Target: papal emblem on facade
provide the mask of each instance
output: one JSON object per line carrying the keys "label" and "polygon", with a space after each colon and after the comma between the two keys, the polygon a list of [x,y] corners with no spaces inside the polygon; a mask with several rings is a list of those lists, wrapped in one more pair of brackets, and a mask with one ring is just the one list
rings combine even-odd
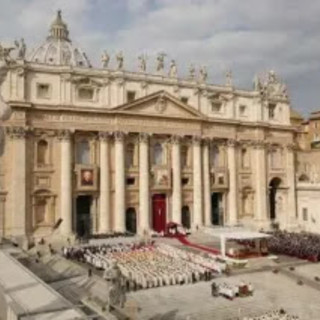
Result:
{"label": "papal emblem on facade", "polygon": [[166,110],[167,106],[167,102],[163,96],[160,96],[155,106],[155,108],[157,112],[162,113]]}

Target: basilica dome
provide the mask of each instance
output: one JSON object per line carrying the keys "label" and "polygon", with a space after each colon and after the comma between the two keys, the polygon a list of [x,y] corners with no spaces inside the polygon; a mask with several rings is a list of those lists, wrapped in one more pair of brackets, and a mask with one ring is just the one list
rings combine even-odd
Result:
{"label": "basilica dome", "polygon": [[42,64],[54,65],[63,66],[86,67],[91,67],[90,61],[88,59],[85,53],[81,49],[74,46],[71,41],[69,37],[69,33],[67,25],[62,19],[61,15],[61,11],[58,11],[56,18],[51,25],[50,29],[50,33],[45,42],[33,50],[27,60],[31,62]]}

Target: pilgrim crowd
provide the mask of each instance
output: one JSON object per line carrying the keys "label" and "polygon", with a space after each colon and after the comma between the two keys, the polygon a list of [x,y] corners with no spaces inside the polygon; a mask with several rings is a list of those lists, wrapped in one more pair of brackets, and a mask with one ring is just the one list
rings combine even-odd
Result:
{"label": "pilgrim crowd", "polygon": [[304,233],[294,233],[283,231],[276,231],[273,236],[268,239],[268,248],[270,252],[277,254],[283,254],[296,257],[303,259],[308,259],[314,261],[319,261],[320,257],[320,237],[319,235]]}
{"label": "pilgrim crowd", "polygon": [[115,262],[120,270],[122,275],[126,280],[126,284],[127,290],[147,289],[153,287],[191,283],[203,280],[208,281],[212,279],[213,273],[220,273],[225,270],[225,264],[217,261],[214,256],[209,256],[205,257],[164,244],[157,244],[150,242],[144,244],[136,242],[128,243],[106,244],[78,247],[69,247],[63,248],[63,254],[66,258],[88,263],[98,269],[108,270]]}
{"label": "pilgrim crowd", "polygon": [[299,317],[287,314],[283,309],[279,309],[281,310],[275,310],[267,313],[260,316],[252,317],[246,317],[242,319],[244,320],[299,320]]}

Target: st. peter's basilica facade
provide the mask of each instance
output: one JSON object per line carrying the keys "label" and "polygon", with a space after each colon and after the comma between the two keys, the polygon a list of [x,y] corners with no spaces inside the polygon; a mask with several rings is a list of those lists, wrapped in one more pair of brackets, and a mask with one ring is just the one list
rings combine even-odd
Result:
{"label": "st. peter's basilica facade", "polygon": [[226,85],[207,84],[207,71],[203,66],[198,73],[191,66],[189,77],[178,78],[176,62],[172,60],[169,69],[165,71],[165,55],[159,54],[155,62],[155,70],[147,71],[145,56],[139,56],[139,71],[131,72],[126,70],[122,52],[116,56],[116,68],[109,68],[109,55],[103,53],[101,69],[92,67],[86,54],[71,43],[67,26],[59,13],[51,26],[48,38],[27,55],[23,40],[19,45],[19,59],[12,66],[2,87],[2,94],[12,109],[12,117],[5,124],[6,145],[0,164],[0,232],[6,237],[58,234],[68,236],[75,234],[81,236],[112,231],[128,231],[141,234],[149,230],[163,231],[167,222],[174,221],[191,229],[213,225],[243,225],[254,228],[268,228],[274,223],[283,228],[294,228],[296,224],[295,167],[295,130],[290,123],[290,106],[285,87],[271,70],[264,80],[256,78],[253,90],[238,89],[233,86],[231,72],[226,73]]}

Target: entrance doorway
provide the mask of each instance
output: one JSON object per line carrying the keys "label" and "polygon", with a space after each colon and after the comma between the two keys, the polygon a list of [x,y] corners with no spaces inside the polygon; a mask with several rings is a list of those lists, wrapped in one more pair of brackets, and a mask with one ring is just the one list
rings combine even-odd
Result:
{"label": "entrance doorway", "polygon": [[182,225],[184,228],[189,229],[191,228],[191,222],[190,211],[189,206],[183,206],[182,209],[182,215],[181,219]]}
{"label": "entrance doorway", "polygon": [[277,208],[277,194],[281,183],[281,179],[279,178],[274,178],[270,181],[269,186],[269,202],[270,216],[270,220],[274,220],[277,219],[277,213],[278,215]]}
{"label": "entrance doorway", "polygon": [[131,207],[126,210],[126,231],[130,232],[131,233],[136,234],[137,230],[136,217],[136,209]]}
{"label": "entrance doorway", "polygon": [[166,227],[166,195],[164,194],[154,194],[152,197],[152,214],[153,220],[152,227],[153,225],[153,230],[157,232],[164,232]]}
{"label": "entrance doorway", "polygon": [[223,219],[223,207],[222,203],[223,197],[223,193],[213,192],[211,196],[211,221],[212,225],[218,225],[222,226],[224,222]]}
{"label": "entrance doorway", "polygon": [[76,200],[76,232],[79,237],[86,238],[90,236],[91,230],[91,210],[92,196],[85,195],[83,196],[78,196]]}

